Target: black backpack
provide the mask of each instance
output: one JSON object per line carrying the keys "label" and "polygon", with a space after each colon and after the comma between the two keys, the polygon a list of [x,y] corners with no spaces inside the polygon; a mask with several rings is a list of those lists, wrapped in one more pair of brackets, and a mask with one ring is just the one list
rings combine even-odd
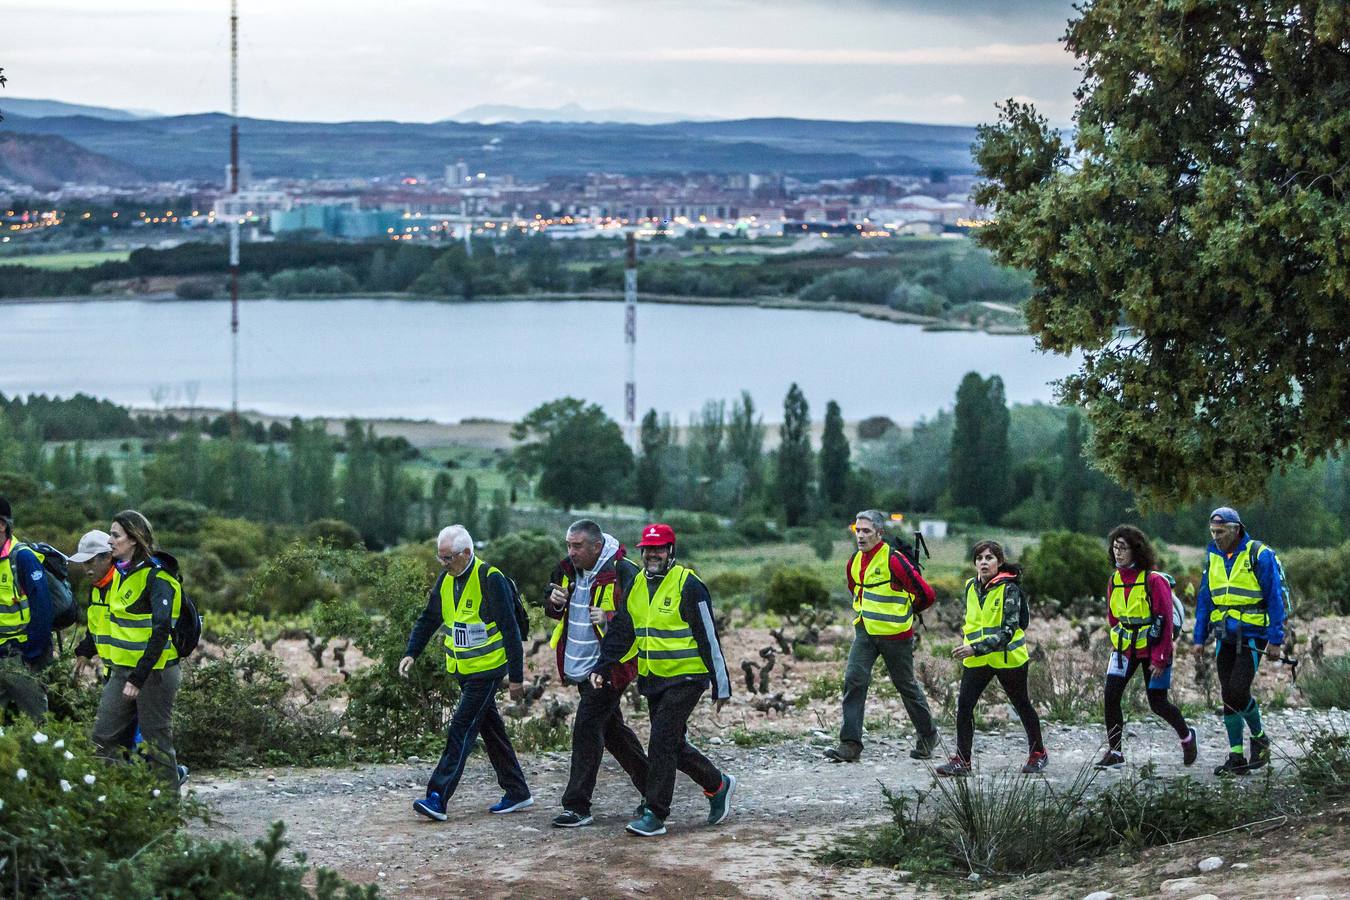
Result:
{"label": "black backpack", "polygon": [[931,558],[931,554],[921,531],[915,531],[913,543],[898,535],[892,537],[889,541],[890,546],[905,557],[920,574],[923,570],[921,559],[921,555]]}
{"label": "black backpack", "polygon": [[[158,550],[153,554],[152,561],[156,569],[161,569],[180,583],[180,613],[173,627],[172,640],[175,649],[180,659],[189,657],[199,645],[202,631],[203,619],[191,597],[184,586],[179,562],[172,554]],[[147,579],[147,594],[150,589],[150,583]]]}
{"label": "black backpack", "polygon": [[520,639],[523,641],[528,639],[530,628],[528,612],[523,603],[519,589],[513,579],[502,574],[508,583],[513,603],[513,609]]}
{"label": "black backpack", "polygon": [[[11,550],[9,558],[12,568],[14,555],[20,548],[25,548],[34,553],[43,568],[48,585],[48,590],[52,608],[52,631],[60,631],[77,623],[77,617],[73,592],[69,577],[68,560],[59,550],[44,542],[19,542]],[[14,578],[17,584],[17,571]]]}

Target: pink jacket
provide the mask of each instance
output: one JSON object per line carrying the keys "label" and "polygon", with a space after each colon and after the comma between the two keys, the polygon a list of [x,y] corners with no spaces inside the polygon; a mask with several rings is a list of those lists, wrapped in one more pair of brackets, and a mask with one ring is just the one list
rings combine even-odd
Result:
{"label": "pink jacket", "polygon": [[[1158,572],[1149,572],[1146,588],[1152,612],[1161,619],[1162,627],[1160,638],[1150,646],[1126,652],[1127,657],[1145,660],[1152,670],[1161,670],[1171,664],[1174,637],[1172,619],[1172,608],[1169,582]],[[1122,582],[1127,586],[1135,584],[1140,574],[1138,569],[1120,567],[1119,572]],[[1117,621],[1116,617],[1111,613],[1109,600],[1110,586],[1108,581],[1108,595],[1107,609],[1108,627],[1114,627]]]}

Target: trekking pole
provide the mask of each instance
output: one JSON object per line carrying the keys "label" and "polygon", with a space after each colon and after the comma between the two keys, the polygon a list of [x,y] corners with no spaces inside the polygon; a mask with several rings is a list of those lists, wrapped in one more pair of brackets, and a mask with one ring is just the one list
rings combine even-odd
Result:
{"label": "trekking pole", "polygon": [[1291,657],[1287,655],[1282,655],[1276,662],[1290,667],[1292,681],[1296,683],[1297,679],[1297,670],[1300,660],[1296,657]]}

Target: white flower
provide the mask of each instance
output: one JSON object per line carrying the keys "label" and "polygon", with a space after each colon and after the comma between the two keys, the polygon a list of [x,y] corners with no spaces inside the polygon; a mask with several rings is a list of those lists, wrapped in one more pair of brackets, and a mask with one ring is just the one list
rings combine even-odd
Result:
{"label": "white flower", "polygon": [[158,798],[161,794],[161,789],[154,789],[152,792],[152,797]]}
{"label": "white flower", "polygon": [[59,739],[52,745],[56,749],[60,749],[64,748],[65,744],[64,739]]}
{"label": "white flower", "polygon": [[106,795],[101,795],[97,798],[97,802],[98,802],[102,803],[106,801]]}
{"label": "white flower", "polygon": [[63,792],[70,792],[72,788],[71,784],[67,780],[63,779],[59,783],[60,787]]}
{"label": "white flower", "polygon": [[45,733],[39,732],[35,732],[32,737],[33,742],[37,744],[43,744],[48,741],[48,737]]}
{"label": "white flower", "polygon": [[85,785],[93,785],[96,781],[96,776],[91,773],[87,773],[83,778]]}
{"label": "white flower", "polygon": [[70,760],[74,759],[74,754],[67,750],[63,753],[65,760]]}
{"label": "white flower", "polygon": [[28,771],[24,768],[19,768],[15,774],[16,779],[20,781],[26,780],[28,776]]}

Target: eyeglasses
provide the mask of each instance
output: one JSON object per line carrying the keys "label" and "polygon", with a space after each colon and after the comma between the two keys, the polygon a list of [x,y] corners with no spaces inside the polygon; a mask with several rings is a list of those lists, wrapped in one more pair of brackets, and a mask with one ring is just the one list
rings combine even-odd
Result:
{"label": "eyeglasses", "polygon": [[1131,546],[1127,543],[1122,541],[1117,541],[1112,544],[1112,549],[1123,550],[1129,550]]}
{"label": "eyeglasses", "polygon": [[442,562],[449,562],[468,551],[458,551],[447,554],[438,553],[436,558]]}

